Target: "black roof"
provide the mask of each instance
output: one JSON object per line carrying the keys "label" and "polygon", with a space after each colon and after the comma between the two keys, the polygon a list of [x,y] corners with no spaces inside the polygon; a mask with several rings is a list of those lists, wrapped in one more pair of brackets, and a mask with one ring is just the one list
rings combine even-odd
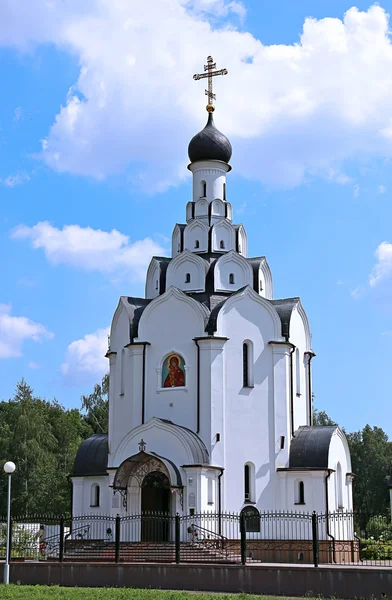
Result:
{"label": "black roof", "polygon": [[108,438],[107,434],[95,434],[83,441],[78,450],[76,456],[72,476],[95,476],[107,474],[108,452]]}
{"label": "black roof", "polygon": [[328,465],[329,449],[331,440],[333,433],[339,428],[336,426],[302,426],[297,429],[292,440],[290,448],[289,465],[289,469],[327,469]]}
{"label": "black roof", "polygon": [[228,138],[215,127],[212,113],[209,113],[207,124],[204,129],[194,136],[190,142],[188,148],[188,153],[190,161],[193,162],[204,160],[216,160],[228,163],[230,160],[232,153],[232,147]]}
{"label": "black roof", "polygon": [[290,323],[291,317],[293,310],[300,300],[298,296],[293,298],[279,299],[269,301],[274,307],[278,313],[282,324],[282,337],[288,340],[290,336]]}

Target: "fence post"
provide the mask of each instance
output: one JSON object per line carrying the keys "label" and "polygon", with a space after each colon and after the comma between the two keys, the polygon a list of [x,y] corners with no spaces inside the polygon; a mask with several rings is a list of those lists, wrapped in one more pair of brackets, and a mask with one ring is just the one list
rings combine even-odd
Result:
{"label": "fence post", "polygon": [[317,515],[316,511],[313,511],[312,516],[312,537],[313,555],[313,559],[314,567],[318,567],[319,563],[319,551],[318,534],[318,530]]}
{"label": "fence post", "polygon": [[178,565],[180,562],[180,517],[178,513],[177,513],[175,517],[175,561]]}
{"label": "fence post", "polygon": [[59,561],[63,563],[64,549],[64,517],[60,517],[59,530]]}
{"label": "fence post", "polygon": [[121,519],[119,515],[116,516],[115,527],[115,561],[117,564],[120,560],[120,546],[121,526]]}
{"label": "fence post", "polygon": [[241,548],[241,564],[244,565],[246,564],[246,526],[245,517],[242,513],[240,516],[240,526]]}

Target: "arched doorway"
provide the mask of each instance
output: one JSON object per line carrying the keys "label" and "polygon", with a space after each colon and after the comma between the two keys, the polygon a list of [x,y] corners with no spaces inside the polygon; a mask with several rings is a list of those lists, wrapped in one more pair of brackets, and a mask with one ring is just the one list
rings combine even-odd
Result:
{"label": "arched doorway", "polygon": [[141,487],[141,502],[142,520],[141,537],[142,541],[169,541],[170,505],[171,496],[170,489],[170,482],[166,474],[159,471],[153,471],[144,477]]}

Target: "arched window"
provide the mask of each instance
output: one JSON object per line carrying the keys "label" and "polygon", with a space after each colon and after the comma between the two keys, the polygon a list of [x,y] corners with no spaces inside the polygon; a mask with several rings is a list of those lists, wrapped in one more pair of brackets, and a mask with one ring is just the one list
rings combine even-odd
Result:
{"label": "arched window", "polygon": [[100,505],[100,486],[97,484],[92,484],[91,489],[90,507],[99,507]]}
{"label": "arched window", "polygon": [[342,508],[344,507],[343,500],[343,477],[341,465],[340,463],[337,464],[336,473],[336,482],[337,502],[337,506],[338,508]]}
{"label": "arched window", "polygon": [[223,183],[223,200],[226,201],[226,183]]}
{"label": "arched window", "polygon": [[221,240],[220,243],[220,249],[225,249],[225,244],[224,240]]}
{"label": "arched window", "polygon": [[304,481],[297,481],[295,485],[296,485],[295,494],[295,504],[305,504]]}
{"label": "arched window", "polygon": [[195,249],[199,248],[200,244],[199,245],[199,240],[195,240]]}
{"label": "arched window", "polygon": [[244,342],[243,347],[243,387],[248,387],[249,383],[248,370],[248,344]]}
{"label": "arched window", "polygon": [[190,273],[186,273],[185,279],[185,283],[190,283],[191,281],[191,277]]}
{"label": "arched window", "polygon": [[201,181],[201,197],[206,197],[206,183],[203,179],[203,181]]}
{"label": "arched window", "polygon": [[247,463],[244,468],[244,496],[245,502],[250,501],[250,471],[249,466]]}
{"label": "arched window", "polygon": [[256,502],[255,474],[255,467],[253,463],[247,462],[244,466],[244,502],[251,502]]}
{"label": "arched window", "polygon": [[296,395],[299,396],[301,395],[301,381],[300,360],[300,353],[298,347],[295,352],[296,364]]}
{"label": "arched window", "polygon": [[156,284],[155,289],[158,290],[158,280],[156,280]]}
{"label": "arched window", "polygon": [[230,284],[234,284],[235,282],[234,274],[232,273],[230,273],[229,276],[229,282]]}

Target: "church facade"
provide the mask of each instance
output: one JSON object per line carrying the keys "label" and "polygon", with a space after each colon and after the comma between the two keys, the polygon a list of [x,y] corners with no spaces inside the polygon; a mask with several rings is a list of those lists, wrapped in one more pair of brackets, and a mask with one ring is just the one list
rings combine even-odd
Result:
{"label": "church facade", "polygon": [[244,227],[233,223],[228,182],[232,149],[229,140],[215,127],[211,105],[207,125],[190,142],[188,150],[193,181],[192,198],[186,206],[186,222],[176,224],[172,233],[172,257],[152,257],[146,278],[145,298],[122,296],[113,317],[108,354],[110,367],[108,435],[95,435],[84,441],[78,451],[72,476],[74,515],[101,513],[122,516],[152,511],[184,515],[205,512],[250,512],[272,510],[322,512],[352,509],[352,478],[350,456],[344,433],[337,427],[313,427],[312,420],[311,334],[306,314],[299,297],[274,299],[271,271],[265,256],[249,257],[247,235]]}

